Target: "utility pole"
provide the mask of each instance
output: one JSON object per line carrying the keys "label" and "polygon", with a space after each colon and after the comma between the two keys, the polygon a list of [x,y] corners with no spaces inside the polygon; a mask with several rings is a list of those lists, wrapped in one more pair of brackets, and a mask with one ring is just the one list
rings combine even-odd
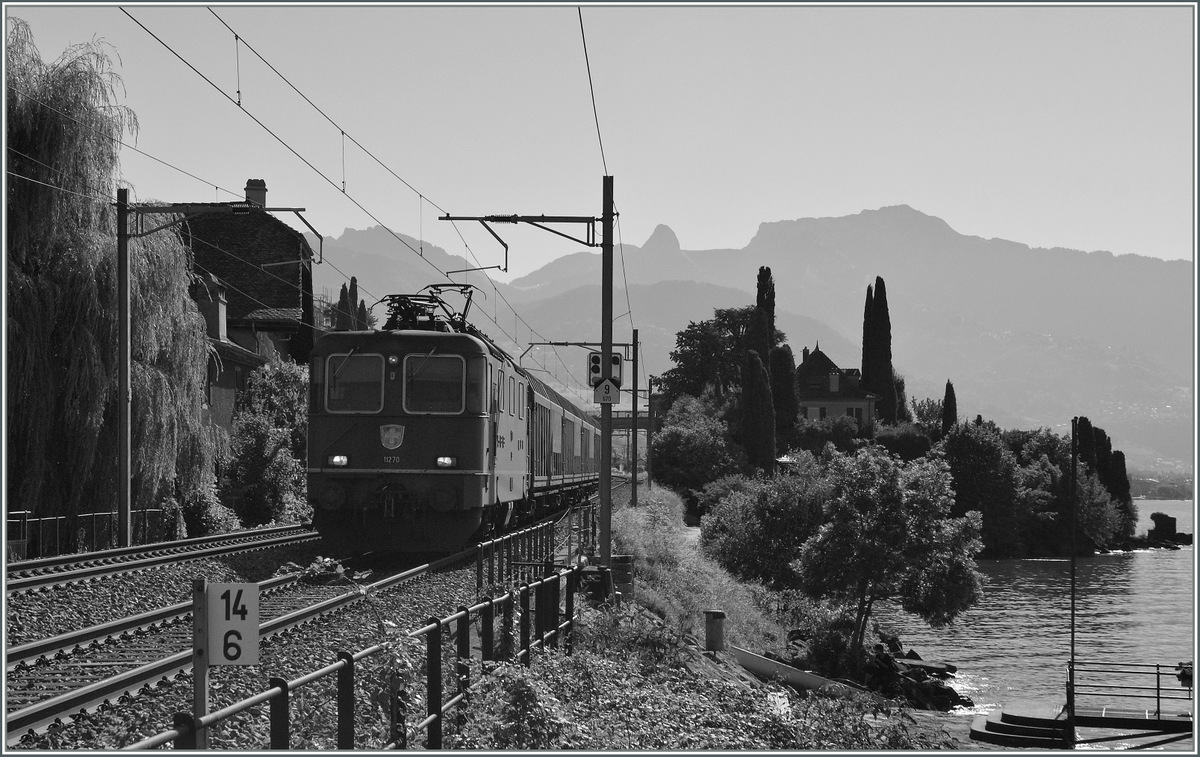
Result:
{"label": "utility pole", "polygon": [[631,507],[637,507],[638,503],[638,398],[638,331],[635,327],[632,331],[633,352],[632,357],[632,371],[633,375],[632,392],[631,427],[631,438],[630,443],[632,451],[631,456],[632,487],[631,496]]}
{"label": "utility pole", "polygon": [[131,363],[130,274],[128,220],[128,188],[119,188],[117,199],[117,248],[118,276],[119,362],[118,389],[119,418],[118,431],[118,477],[119,481],[118,504],[118,547],[130,547],[132,540],[131,513]]}
{"label": "utility pole", "polygon": [[[127,188],[118,188],[116,207],[119,342],[118,355],[118,471],[119,485],[117,505],[118,513],[117,539],[119,548],[132,546],[131,443],[132,391],[131,382],[131,330],[129,238],[142,237],[181,223],[194,216],[208,213],[242,214],[254,211],[292,211],[322,241],[322,235],[300,214],[306,208],[268,208],[249,201],[216,205],[184,203],[164,206],[140,206],[129,208]],[[165,214],[181,216],[150,230],[129,234],[129,217],[132,212],[139,220],[143,214]]]}
{"label": "utility pole", "polygon": [[647,388],[647,440],[646,444],[647,462],[646,470],[647,476],[647,485],[648,491],[652,489],[652,440],[654,420],[652,396],[652,391],[653,379],[648,377]]}
{"label": "utility pole", "polygon": [[[602,198],[602,313],[601,317],[602,331],[602,376],[604,380],[612,379],[612,318],[613,268],[613,228],[614,222],[613,199],[613,177],[604,175]],[[611,470],[612,434],[612,405],[607,403],[601,405],[601,447],[599,496],[600,500],[600,527],[601,567],[611,566]]]}
{"label": "utility pole", "polygon": [[[478,216],[460,216],[442,215],[438,220],[451,221],[478,221],[505,248],[507,265],[507,246],[488,223],[526,223],[590,247],[600,246],[602,251],[602,331],[601,352],[603,356],[601,372],[602,382],[612,380],[612,318],[613,230],[615,216],[613,200],[613,177],[604,175],[602,202],[602,242],[598,246],[595,241],[595,217],[500,215]],[[611,476],[612,454],[612,405],[603,402],[601,412],[599,507],[599,539],[601,551],[600,564],[607,568],[611,562]],[[549,223],[565,223],[586,224],[588,233],[585,239],[579,239],[545,225]]]}

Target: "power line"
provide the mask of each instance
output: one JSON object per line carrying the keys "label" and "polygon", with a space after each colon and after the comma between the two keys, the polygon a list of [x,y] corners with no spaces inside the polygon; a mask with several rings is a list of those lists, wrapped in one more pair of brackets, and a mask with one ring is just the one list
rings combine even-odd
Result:
{"label": "power line", "polygon": [[597,135],[604,169],[604,175],[609,175],[605,158],[603,145],[600,128],[590,65],[590,60],[587,52],[586,37],[584,30],[581,7],[577,7],[584,53],[588,76],[589,90],[590,90]]}
{"label": "power line", "polygon": [[[214,11],[210,6],[209,11],[230,33],[234,34],[235,38],[256,56],[274,73],[281,79],[298,95],[335,128],[338,130],[343,140],[348,139],[381,167],[404,185],[408,189],[416,194],[420,200],[428,202],[432,206],[448,216],[448,212],[438,204],[420,192],[411,184],[398,174],[351,135],[329,115],[317,105],[263,56]],[[518,320],[526,326],[532,334],[535,334],[544,339],[546,339],[524,319],[510,301],[501,293],[493,280],[485,273],[485,277],[491,285],[493,291],[500,300],[505,304]],[[482,266],[474,252],[463,236],[462,232],[457,223],[452,222],[452,225],[464,245],[464,247],[476,264]],[[515,344],[519,344],[517,338],[506,331],[500,324],[497,319],[489,317],[484,312],[484,316],[495,325],[497,329]],[[409,249],[417,253],[423,258],[423,251],[416,250],[404,240],[400,239]],[[341,190],[345,193],[344,182]],[[334,183],[326,177],[327,182]],[[562,362],[561,356],[558,356],[560,363]],[[256,118],[254,120],[262,125]],[[442,272],[448,279],[448,275]],[[208,79],[201,74],[202,78]],[[165,44],[160,39],[161,44]],[[441,271],[434,266],[437,270]]]}

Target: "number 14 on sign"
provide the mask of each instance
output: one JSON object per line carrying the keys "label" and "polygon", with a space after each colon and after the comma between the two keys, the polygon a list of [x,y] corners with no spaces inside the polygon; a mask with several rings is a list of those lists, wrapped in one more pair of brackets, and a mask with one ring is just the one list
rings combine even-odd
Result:
{"label": "number 14 on sign", "polygon": [[254,583],[209,583],[206,590],[209,651],[209,664],[214,665],[257,665],[259,661],[259,586]]}

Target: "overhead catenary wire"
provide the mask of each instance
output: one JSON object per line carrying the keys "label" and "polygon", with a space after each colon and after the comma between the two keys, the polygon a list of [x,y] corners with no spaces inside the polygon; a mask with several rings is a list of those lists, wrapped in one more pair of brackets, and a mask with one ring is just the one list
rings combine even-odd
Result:
{"label": "overhead catenary wire", "polygon": [[[416,189],[412,184],[407,181],[388,166],[373,153],[364,146],[318,106],[263,56],[212,9],[208,8],[211,14],[231,33],[235,35],[245,47],[257,57],[274,73],[282,80],[298,95],[335,128],[337,128],[344,142],[347,139],[361,150],[381,167],[411,191],[418,195],[418,202],[427,202],[445,215],[449,215],[448,211]],[[505,304],[518,320],[528,328],[531,333],[545,339],[517,310],[512,304],[500,291],[493,280],[485,274],[493,291],[501,301]],[[452,223],[456,233],[463,243],[465,248],[477,265],[482,265],[462,234],[461,230],[456,223]],[[488,319],[511,341],[515,344],[519,344],[517,338],[507,332],[500,324],[497,317],[492,317]],[[420,242],[423,249],[415,249],[401,238],[396,238],[424,259],[423,238]],[[263,125],[256,117],[254,120],[274,137],[287,146],[282,140]],[[212,82],[205,77],[180,56],[172,50],[183,62],[212,84]],[[368,212],[369,216],[395,236],[394,233]],[[430,262],[433,267],[449,279],[449,275],[437,268],[434,264]],[[159,42],[170,49],[161,39],[155,37]],[[316,171],[309,161],[303,161]],[[367,212],[358,202],[354,203]],[[344,154],[343,156],[343,176],[344,174]],[[557,358],[562,362],[561,356]],[[343,181],[343,193],[345,190]]]}
{"label": "overhead catenary wire", "polygon": [[[338,188],[336,183],[326,175],[271,129],[259,118],[242,106],[240,102],[236,102],[207,76],[188,61],[168,44],[122,7],[121,11],[148,34],[163,46],[197,75],[226,98],[235,104],[261,128],[319,176],[332,186]],[[412,185],[387,166],[353,137],[350,133],[343,136],[374,160],[395,178],[411,190],[417,193],[421,199],[428,202],[434,207],[446,214],[445,210],[426,196],[416,191]],[[331,123],[337,126],[336,122],[331,119],[306,96],[280,73],[247,42],[222,20],[218,18],[236,37],[238,42],[256,55],[314,108]],[[348,193],[345,194],[351,202],[406,247],[424,259],[423,250],[417,250]],[[544,338],[519,312],[498,288],[495,282],[485,274],[493,290],[497,296],[532,333]],[[461,229],[455,224],[455,230],[471,257],[479,264],[478,260],[470,246],[463,237]],[[516,344],[516,339],[503,328],[496,318],[488,318],[507,339]],[[443,271],[426,258],[426,262],[436,271],[449,280],[450,275]],[[566,367],[556,349],[556,358]],[[574,375],[570,374],[577,384],[578,380]],[[338,271],[345,277],[345,272]],[[338,127],[340,133],[345,131]],[[337,270],[336,266],[330,266]]]}

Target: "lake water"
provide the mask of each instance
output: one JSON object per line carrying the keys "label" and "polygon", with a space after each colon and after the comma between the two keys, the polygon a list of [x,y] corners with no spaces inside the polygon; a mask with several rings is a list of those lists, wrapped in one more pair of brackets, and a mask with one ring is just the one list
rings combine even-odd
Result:
{"label": "lake water", "polygon": [[[955,715],[967,719],[1000,706],[1052,716],[1063,707],[1070,646],[1070,561],[1066,559],[982,561],[979,568],[985,579],[984,600],[944,629],[932,629],[917,618],[886,605],[874,613],[882,628],[899,636],[906,649],[913,648],[925,659],[955,664],[960,671],[950,683],[977,704],[973,711]],[[1145,550],[1077,559],[1076,564],[1076,659],[1081,661],[1174,664],[1195,659],[1195,564],[1193,547],[1177,550]],[[1159,511],[1176,518],[1179,533],[1193,533],[1194,505],[1191,501],[1139,501],[1139,535],[1154,527],[1149,515]],[[1173,694],[1186,694],[1172,675],[1163,678]],[[1166,748],[1193,750],[1193,742],[1188,740]],[[1131,705],[1128,700],[1109,703]]]}

